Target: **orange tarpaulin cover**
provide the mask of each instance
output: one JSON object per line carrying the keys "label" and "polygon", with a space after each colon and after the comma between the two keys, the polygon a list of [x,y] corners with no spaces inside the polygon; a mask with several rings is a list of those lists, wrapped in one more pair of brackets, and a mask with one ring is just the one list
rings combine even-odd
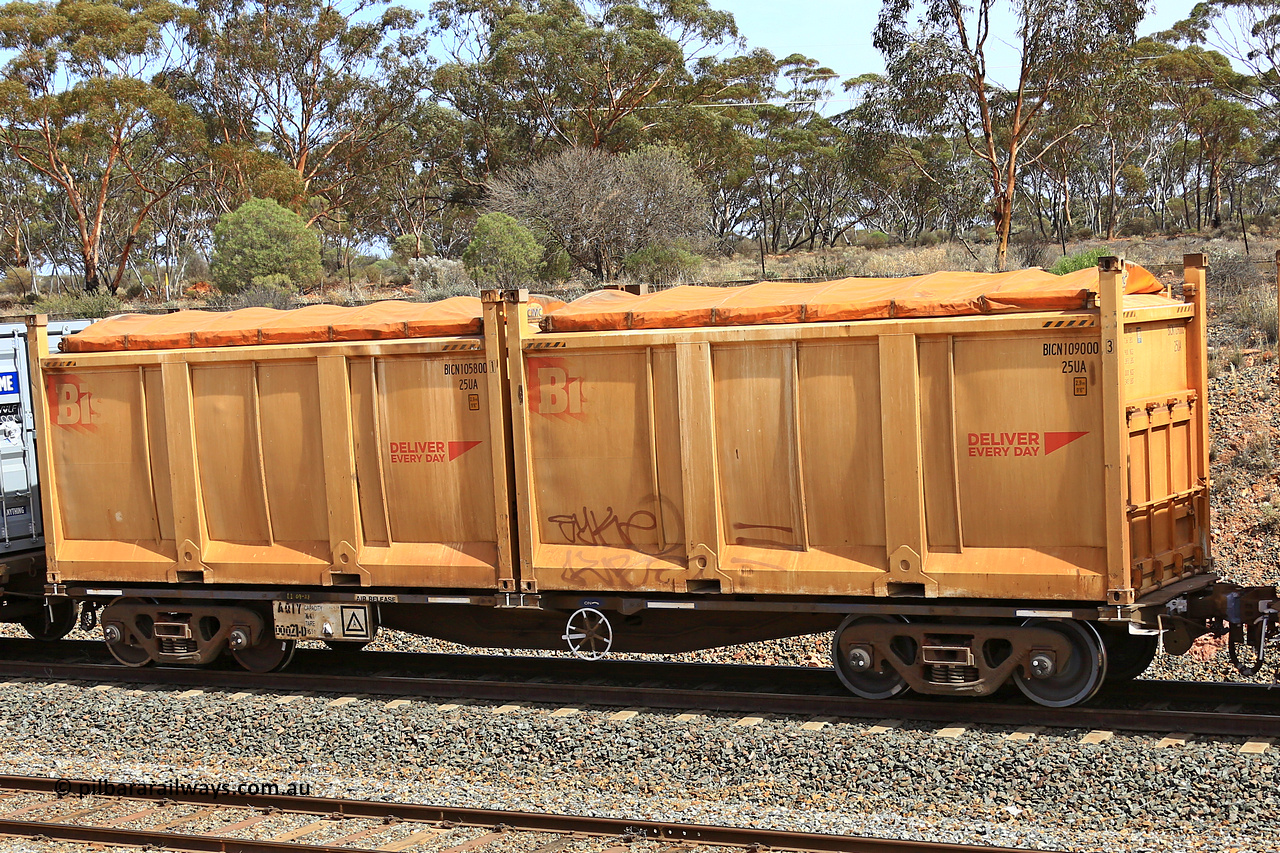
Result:
{"label": "orange tarpaulin cover", "polygon": [[126,314],[104,319],[61,341],[63,352],[81,352],[160,349],[394,339],[478,334],[482,328],[482,303],[478,297],[459,296],[432,303],[388,301],[352,308],[329,305],[315,305],[297,309],[248,308],[230,312],[182,311],[166,315]]}
{"label": "orange tarpaulin cover", "polygon": [[[737,287],[682,286],[642,296],[616,291],[595,291],[545,315],[542,324],[543,330],[560,332],[594,330],[639,329],[928,317],[1075,309],[1086,308],[1090,291],[1097,291],[1098,269],[1088,268],[1061,277],[1035,268],[1003,273],[941,272],[907,278],[880,279],[854,278],[810,284],[766,282]],[[1143,267],[1128,265],[1127,294],[1151,294],[1160,292],[1163,286]]]}

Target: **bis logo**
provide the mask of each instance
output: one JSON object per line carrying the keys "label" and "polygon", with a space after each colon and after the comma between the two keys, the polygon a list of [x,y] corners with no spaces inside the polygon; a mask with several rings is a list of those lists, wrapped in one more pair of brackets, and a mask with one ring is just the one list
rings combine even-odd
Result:
{"label": "bis logo", "polygon": [[48,396],[54,425],[62,427],[83,429],[92,431],[96,429],[95,422],[97,414],[92,393],[83,389],[80,378],[73,375],[60,374],[48,376]]}
{"label": "bis logo", "polygon": [[560,358],[529,358],[527,364],[530,387],[529,402],[531,411],[545,416],[580,419],[585,418],[584,407],[587,400],[583,378],[570,374],[568,359]]}

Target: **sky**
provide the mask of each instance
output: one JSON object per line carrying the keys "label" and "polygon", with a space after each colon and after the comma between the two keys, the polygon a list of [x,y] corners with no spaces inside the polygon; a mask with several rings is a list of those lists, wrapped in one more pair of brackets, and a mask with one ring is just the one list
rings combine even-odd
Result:
{"label": "sky", "polygon": [[[801,53],[834,70],[841,81],[866,73],[884,71],[881,56],[872,45],[871,36],[881,4],[878,0],[711,0],[711,6],[733,13],[741,34],[750,47],[764,47],[778,57]],[[1156,0],[1148,6],[1153,7],[1139,28],[1139,36],[1167,29],[1190,12],[1197,0]],[[993,77],[1003,82],[1000,72],[1002,65],[1012,76],[1017,72],[1017,52],[1011,49],[1002,62],[998,54],[991,56]],[[1006,44],[1014,38],[1014,24],[1010,15],[1004,29]],[[843,90],[836,84],[832,96],[837,99],[845,98]],[[832,102],[827,109],[837,111],[846,108],[846,104]],[[999,35],[999,27],[993,26],[993,31]]]}

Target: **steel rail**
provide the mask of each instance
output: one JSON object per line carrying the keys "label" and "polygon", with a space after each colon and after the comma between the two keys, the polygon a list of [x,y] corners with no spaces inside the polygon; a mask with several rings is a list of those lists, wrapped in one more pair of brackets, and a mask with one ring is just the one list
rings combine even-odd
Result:
{"label": "steel rail", "polygon": [[[616,683],[635,686],[678,686],[696,683],[722,689],[759,690],[764,684],[775,690],[782,683],[788,692],[851,698],[830,667],[636,660],[621,657],[589,662],[561,656],[510,656],[484,653],[362,652],[299,649],[286,675],[313,674],[340,675],[363,679],[369,674],[427,678],[580,683]],[[1200,682],[1152,679],[1107,683],[1093,704],[1165,701],[1211,706],[1231,703],[1280,709],[1280,685],[1237,682]],[[100,641],[64,641],[54,644],[26,639],[0,638],[0,665],[103,664],[122,671]],[[1016,691],[1006,690],[1007,697],[1030,706]],[[201,672],[219,671],[202,667]]]}
{"label": "steel rail", "polygon": [[[961,722],[992,725],[1023,725],[1029,723],[1051,727],[1256,737],[1280,737],[1280,714],[1082,706],[1055,708],[964,698],[957,700],[921,698],[869,701],[846,695],[709,689],[705,682],[688,687],[545,682],[375,675],[361,676],[290,672],[258,674],[237,670],[134,668],[105,664],[70,664],[0,661],[0,677],[239,690],[404,696],[614,707],[640,707],[665,710],[866,718],[891,717],[929,722]],[[1204,700],[1208,705],[1224,701],[1215,696]]]}
{"label": "steel rail", "polygon": [[[726,689],[759,690],[762,684],[788,692],[851,698],[829,667],[638,660],[624,658],[584,661],[562,656],[503,655],[482,653],[380,652],[302,649],[297,652],[287,674],[326,674],[365,678],[368,674],[428,678],[584,683],[600,684],[611,681],[632,686],[678,686],[696,683]],[[1094,704],[1163,701],[1208,705],[1235,704],[1280,708],[1280,684],[1139,679],[1105,684]],[[30,664],[105,664],[118,668],[100,641],[64,641],[54,644],[29,639],[0,638],[0,665],[7,661]],[[1011,689],[1005,691],[1010,699],[1031,705]],[[935,701],[955,701],[939,696]]]}
{"label": "steel rail", "polygon": [[[290,813],[426,823],[438,823],[639,841],[650,840],[810,853],[998,853],[1006,848],[750,828],[455,807],[408,803],[262,794],[221,794],[214,800],[207,796],[187,795],[167,789],[154,793],[131,791],[121,799],[275,810]],[[191,835],[52,822],[0,820],[0,834],[83,842],[157,846],[162,848],[198,851],[244,851],[250,853],[273,851],[367,851],[361,848],[264,841],[212,835]],[[88,780],[61,780],[45,777],[0,776],[0,790],[60,794],[60,784],[75,790],[98,783]]]}

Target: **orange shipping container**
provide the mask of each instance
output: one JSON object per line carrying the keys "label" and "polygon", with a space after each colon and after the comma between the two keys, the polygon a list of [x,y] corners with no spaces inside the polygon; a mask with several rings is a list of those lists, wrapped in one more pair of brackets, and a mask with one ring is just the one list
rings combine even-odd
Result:
{"label": "orange shipping container", "polygon": [[46,388],[41,463],[48,469],[49,571],[52,582],[118,583],[126,582],[511,588],[502,370],[487,358],[480,299],[458,298],[435,304],[385,303],[361,310],[321,306],[290,312],[256,309],[226,314],[191,312],[160,317],[129,315],[95,324],[40,366]]}
{"label": "orange shipping container", "polygon": [[1170,298],[1148,272],[1131,266],[1121,307],[1120,276],[1091,269],[1061,278],[1034,269],[999,275],[944,273],[904,280],[755,285],[741,288],[680,288],[646,296],[600,291],[546,315],[543,331],[512,342],[512,362],[528,392],[513,405],[521,524],[520,577],[538,590],[1058,600],[1120,604],[1207,569],[1208,537],[1203,305]]}

